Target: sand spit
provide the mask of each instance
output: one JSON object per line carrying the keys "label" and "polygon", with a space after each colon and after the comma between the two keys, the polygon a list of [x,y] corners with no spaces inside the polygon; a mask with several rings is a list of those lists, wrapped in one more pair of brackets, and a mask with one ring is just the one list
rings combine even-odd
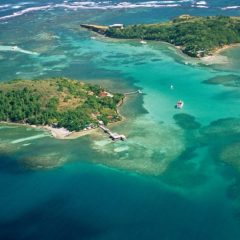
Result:
{"label": "sand spit", "polygon": [[231,48],[240,47],[240,44],[232,44],[230,45],[226,45],[220,48],[218,48],[214,51],[212,55],[207,56],[200,58],[201,62],[206,65],[221,64],[221,65],[228,64],[229,62],[229,58],[220,54],[227,50]]}

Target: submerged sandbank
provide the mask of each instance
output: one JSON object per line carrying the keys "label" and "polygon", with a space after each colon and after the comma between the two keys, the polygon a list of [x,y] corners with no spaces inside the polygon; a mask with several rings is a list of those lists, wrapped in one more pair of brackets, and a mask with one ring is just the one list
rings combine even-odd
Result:
{"label": "submerged sandbank", "polygon": [[201,62],[206,65],[221,64],[228,64],[229,62],[229,58],[227,56],[221,55],[221,54],[227,50],[231,49],[232,48],[240,47],[240,44],[232,44],[228,45],[224,45],[223,47],[219,48],[218,48],[214,51],[213,51],[212,55],[207,56],[200,58]]}

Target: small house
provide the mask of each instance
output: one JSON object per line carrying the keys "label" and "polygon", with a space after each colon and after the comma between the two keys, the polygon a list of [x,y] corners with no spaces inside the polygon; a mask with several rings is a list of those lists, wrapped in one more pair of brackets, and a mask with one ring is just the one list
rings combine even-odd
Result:
{"label": "small house", "polygon": [[101,97],[111,97],[112,99],[113,95],[111,93],[104,91],[103,91],[98,95]]}
{"label": "small house", "polygon": [[111,28],[116,28],[123,29],[124,25],[123,27],[123,24],[113,24],[108,26]]}

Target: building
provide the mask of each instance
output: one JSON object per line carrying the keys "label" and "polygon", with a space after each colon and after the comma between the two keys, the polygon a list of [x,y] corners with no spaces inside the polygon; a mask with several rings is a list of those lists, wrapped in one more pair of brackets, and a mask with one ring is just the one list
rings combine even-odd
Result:
{"label": "building", "polygon": [[111,93],[104,91],[103,91],[98,95],[101,97],[111,97],[112,99],[113,95]]}
{"label": "building", "polygon": [[108,26],[111,28],[116,28],[123,29],[124,28],[123,24],[113,24]]}

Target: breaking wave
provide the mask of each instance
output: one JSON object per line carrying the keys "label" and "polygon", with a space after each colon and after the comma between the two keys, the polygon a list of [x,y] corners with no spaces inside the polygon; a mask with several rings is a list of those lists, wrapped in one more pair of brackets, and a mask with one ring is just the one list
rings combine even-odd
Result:
{"label": "breaking wave", "polygon": [[9,14],[0,14],[0,20],[4,20],[15,17],[20,16],[32,12],[47,10],[52,10],[57,8],[64,9],[74,10],[85,9],[107,10],[108,9],[120,9],[143,8],[167,8],[180,7],[187,3],[191,3],[196,2],[191,0],[164,0],[162,1],[152,1],[134,2],[136,3],[130,2],[124,2],[104,1],[100,1],[96,2],[92,1],[86,1],[76,2],[64,1],[60,3],[49,3],[45,5],[40,6],[36,6],[37,3],[32,2],[28,2],[16,4],[6,4],[0,5],[0,13],[7,12]]}
{"label": "breaking wave", "polygon": [[229,10],[236,9],[240,9],[240,6],[226,6],[228,7],[223,7],[220,9],[225,10]]}
{"label": "breaking wave", "polygon": [[24,2],[16,4],[8,4],[8,3],[0,5],[0,20],[4,20],[12,18],[26,14],[32,12],[59,9],[72,10],[74,11],[82,9],[93,9],[97,10],[118,9],[144,8],[176,8],[180,7],[201,8],[217,8],[223,10],[230,10],[239,9],[240,7],[239,5],[233,6],[216,6],[208,5],[208,1],[194,0],[173,0],[151,1],[146,1],[132,2],[128,1],[120,2],[116,2],[115,0],[107,1],[74,1],[66,0],[59,3],[48,2],[44,5],[38,6],[39,3],[33,1],[31,2]]}

